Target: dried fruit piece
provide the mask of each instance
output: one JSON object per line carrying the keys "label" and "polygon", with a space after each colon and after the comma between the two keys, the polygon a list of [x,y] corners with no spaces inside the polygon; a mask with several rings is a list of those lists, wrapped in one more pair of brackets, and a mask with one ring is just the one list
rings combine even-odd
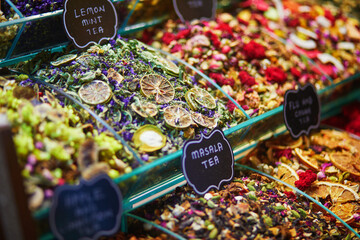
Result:
{"label": "dried fruit piece", "polygon": [[133,141],[135,145],[140,151],[149,152],[153,152],[158,150],[164,147],[166,143],[166,136],[164,136],[159,128],[153,125],[148,124],[141,127],[134,133],[133,137]]}
{"label": "dried fruit piece", "polygon": [[120,74],[114,69],[113,68],[109,68],[107,72],[108,72],[107,77],[108,78],[113,78],[111,79],[115,80],[120,83],[124,80],[124,77]]}
{"label": "dried fruit piece", "polygon": [[176,64],[169,60],[163,57],[156,57],[157,61],[165,68],[167,73],[173,75],[178,75],[180,71],[178,66]]}
{"label": "dried fruit piece", "polygon": [[178,105],[173,105],[175,106],[169,106],[165,108],[164,113],[164,118],[166,123],[170,126],[176,128],[180,128],[180,129],[189,127],[193,122],[191,116],[191,115],[187,110],[182,107]]}
{"label": "dried fruit piece", "polygon": [[312,152],[312,150],[310,149],[307,151],[303,150],[299,148],[295,148],[295,153],[299,158],[302,163],[315,170],[319,171],[320,169],[320,167],[318,161],[314,158],[310,157],[310,155]]}
{"label": "dried fruit piece", "polygon": [[157,115],[158,114],[158,110],[155,104],[146,102],[147,103],[140,103],[138,106],[136,103],[132,103],[131,106],[132,110],[136,112],[136,113],[145,118],[148,117],[153,117]]}
{"label": "dried fruit piece", "polygon": [[355,220],[353,216],[360,208],[359,204],[357,203],[352,202],[350,203],[339,203],[332,206],[330,208],[331,211],[347,223],[351,223]]}
{"label": "dried fruit piece", "polygon": [[148,98],[152,97],[150,96],[155,96],[155,101],[160,104],[168,103],[174,99],[175,91],[173,87],[169,81],[163,77],[159,75],[155,74],[152,74],[148,75],[144,75],[140,81],[140,85],[142,93]]}
{"label": "dried fruit piece", "polygon": [[294,169],[293,169],[289,166],[285,164],[280,164],[279,166],[278,164],[278,169],[276,177],[281,180],[293,186],[295,186],[295,181],[299,180],[299,176],[297,174]]}
{"label": "dried fruit piece", "polygon": [[210,109],[215,109],[216,107],[216,102],[214,97],[208,92],[204,89],[200,88],[192,88],[185,94],[185,98],[187,102],[193,110],[196,110],[198,107],[198,105]]}
{"label": "dried fruit piece", "polygon": [[343,203],[353,201],[359,201],[360,199],[359,195],[350,187],[346,185],[337,183],[322,181],[320,181],[315,183],[311,186],[307,192],[310,196],[325,199],[326,197],[330,196],[333,203]]}
{"label": "dried fruit piece", "polygon": [[77,55],[75,54],[67,54],[69,55],[65,55],[58,58],[54,61],[50,62],[53,66],[59,66],[66,63],[70,62],[76,59]]}
{"label": "dried fruit piece", "polygon": [[349,172],[351,174],[355,176],[359,176],[360,178],[360,171],[359,167],[360,161],[359,163],[359,158],[354,157],[351,153],[347,152],[334,152],[330,154],[330,159],[331,161],[336,167],[345,172]]}
{"label": "dried fruit piece", "polygon": [[195,123],[196,123],[204,127],[211,128],[211,129],[216,127],[217,125],[217,123],[216,118],[214,118],[208,117],[200,113],[195,112],[191,112],[191,116]]}
{"label": "dried fruit piece", "polygon": [[91,82],[83,85],[82,85],[78,93],[80,98],[86,103],[91,105],[95,105],[103,103],[108,101],[112,96],[112,92],[110,86],[106,83],[102,81],[98,80],[95,80]]}

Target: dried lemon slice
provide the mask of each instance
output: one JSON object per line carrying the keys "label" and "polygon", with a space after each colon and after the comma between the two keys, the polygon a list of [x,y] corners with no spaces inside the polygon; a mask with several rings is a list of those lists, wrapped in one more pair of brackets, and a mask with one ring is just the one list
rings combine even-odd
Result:
{"label": "dried lemon slice", "polygon": [[169,60],[163,57],[158,57],[156,58],[161,65],[166,69],[166,72],[172,75],[178,75],[180,71],[179,72],[179,68],[176,64]]}
{"label": "dried lemon slice", "polygon": [[78,93],[81,100],[88,104],[93,105],[95,105],[103,103],[108,101],[112,96],[112,92],[110,86],[106,83],[102,81],[98,80],[93,80],[92,82],[82,85],[79,90]]}
{"label": "dried lemon slice", "polygon": [[211,129],[216,127],[217,126],[217,122],[215,118],[208,117],[200,113],[195,112],[191,112],[191,116],[195,123],[196,123],[204,127],[210,128]]}
{"label": "dried lemon slice", "polygon": [[140,105],[135,105],[137,104],[133,103],[132,102],[131,107],[136,113],[145,118],[148,117],[153,117],[157,115],[158,114],[158,110],[155,104],[149,103],[140,103]]}
{"label": "dried lemon slice", "polygon": [[137,148],[141,151],[148,152],[153,152],[158,150],[162,148],[166,145],[166,136],[164,136],[159,128],[153,125],[145,125],[141,127],[134,133],[133,138],[134,139],[132,139],[136,147]]}
{"label": "dried lemon slice", "polygon": [[50,62],[51,64],[51,65],[55,66],[59,66],[66,63],[70,62],[76,59],[77,55],[75,54],[67,54],[69,55],[65,55],[58,58],[54,61]]}
{"label": "dried lemon slice", "polygon": [[360,178],[360,163],[358,158],[353,157],[353,155],[347,152],[334,152],[330,154],[330,159],[331,161],[336,167],[345,172],[346,171],[355,176],[359,176]]}
{"label": "dried lemon slice", "polygon": [[266,143],[266,146],[269,147],[276,149],[286,149],[290,148],[293,149],[299,147],[303,144],[303,138],[301,137],[297,139],[294,139],[288,134],[284,135],[282,135]]}
{"label": "dried lemon slice", "polygon": [[360,199],[359,195],[356,193],[354,189],[348,186],[343,184],[323,181],[318,181],[320,182],[313,183],[310,188],[306,191],[310,196],[318,198],[322,198],[325,199],[326,197],[330,196],[333,203],[341,203],[353,201],[359,201]]}
{"label": "dried lemon slice", "polygon": [[169,102],[174,99],[175,91],[173,87],[169,81],[163,77],[159,75],[155,74],[152,74],[148,75],[144,75],[140,81],[140,85],[142,93],[148,98],[152,96],[155,96],[155,101],[160,104],[168,103]]}
{"label": "dried lemon slice", "polygon": [[169,106],[164,109],[164,117],[165,121],[169,126],[180,129],[189,127],[193,122],[191,116],[191,115],[187,110],[182,107],[178,105],[173,105],[175,106]]}
{"label": "dried lemon slice", "polygon": [[309,154],[310,156],[312,150],[311,149],[307,151],[303,150],[299,148],[295,148],[295,153],[299,158],[302,163],[315,170],[319,171],[320,169],[320,167],[318,161],[317,162],[316,158],[309,157]]}
{"label": "dried lemon slice", "polygon": [[185,94],[185,98],[187,102],[193,110],[196,110],[197,108],[196,104],[193,103],[195,102],[201,106],[210,109],[215,109],[216,107],[216,102],[214,97],[208,92],[204,89],[200,88],[192,88]]}
{"label": "dried lemon slice", "polygon": [[299,180],[299,176],[298,175],[295,171],[294,169],[293,169],[289,166],[285,164],[279,164],[277,168],[277,172],[276,177],[281,180],[293,186],[295,186],[295,181]]}
{"label": "dried lemon slice", "polygon": [[196,111],[199,107],[199,106],[195,100],[195,93],[189,90],[185,94],[185,99],[188,104],[192,110]]}

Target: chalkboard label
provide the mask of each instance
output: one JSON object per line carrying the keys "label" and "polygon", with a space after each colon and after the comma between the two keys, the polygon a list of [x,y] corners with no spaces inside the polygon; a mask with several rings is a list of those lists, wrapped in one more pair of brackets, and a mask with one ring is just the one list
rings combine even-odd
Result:
{"label": "chalkboard label", "polygon": [[217,0],[173,0],[173,4],[176,12],[179,17],[183,22],[188,21],[195,20],[193,19],[208,20],[213,19],[215,16],[217,5]]}
{"label": "chalkboard label", "polygon": [[201,134],[200,139],[193,139],[186,142],[183,149],[182,164],[182,170],[189,185],[193,187],[198,194],[204,194],[212,187],[219,189],[222,183],[229,181],[233,178],[234,170],[234,158],[232,149],[228,141],[221,130],[215,129],[208,135]]}
{"label": "chalkboard label", "polygon": [[122,206],[122,197],[119,189],[106,174],[102,174],[89,181],[81,180],[79,185],[74,186],[66,185],[61,186],[56,189],[52,206],[50,212],[50,222],[51,228],[56,238],[60,239],[73,240],[80,239],[84,240],[97,239],[101,236],[107,236],[115,234],[118,230],[121,222]]}
{"label": "chalkboard label", "polygon": [[285,93],[284,108],[284,115],[285,123],[287,128],[290,132],[293,138],[297,138],[303,134],[309,135],[311,129],[315,129],[319,127],[320,121],[320,102],[318,96],[314,87],[312,84],[308,84],[303,87],[299,87],[299,89],[295,90],[289,90]]}
{"label": "chalkboard label", "polygon": [[102,40],[114,38],[116,34],[118,22],[116,10],[115,10],[114,6],[110,0],[66,0],[64,8],[63,19],[64,25],[68,36],[78,48],[84,48],[92,43],[100,43]]}

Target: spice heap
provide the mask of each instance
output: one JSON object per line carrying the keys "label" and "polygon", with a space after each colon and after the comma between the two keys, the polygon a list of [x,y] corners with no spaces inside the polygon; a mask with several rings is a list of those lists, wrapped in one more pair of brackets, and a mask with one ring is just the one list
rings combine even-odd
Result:
{"label": "spice heap", "polygon": [[[171,61],[161,56],[151,49],[147,49],[145,45],[135,40],[128,41],[120,38],[108,44],[91,46],[87,51],[63,55],[49,63],[33,66],[40,59],[36,59],[22,69],[39,69],[36,74],[46,81],[66,90],[70,94],[75,97],[95,111],[98,115],[109,123],[132,146],[138,150],[144,161],[152,160],[180,149],[186,139],[193,137],[201,132],[207,133],[216,126],[224,128],[238,123],[226,109],[224,100],[215,100],[212,94],[203,89],[198,87],[194,77],[189,76],[180,68]],[[48,55],[42,59],[48,59]]]}
{"label": "spice heap", "polygon": [[[66,1],[62,0],[49,1],[47,0],[29,0],[31,1],[25,0],[15,0],[11,1],[13,2],[15,6],[24,16],[28,16],[37,15],[37,14],[50,12],[58,10],[63,9],[64,3]],[[5,8],[4,11],[7,12],[11,12],[10,8]]]}
{"label": "spice heap", "polygon": [[[266,25],[268,20],[263,15],[246,10],[240,12],[236,17],[226,13],[219,14],[214,21],[194,21],[190,24],[181,23],[177,21],[169,20],[162,28],[151,31],[147,30],[142,33],[141,39],[156,48],[161,48],[186,61],[197,68],[215,81],[225,91],[237,101],[250,116],[256,116],[282,105],[284,95],[287,90],[296,88],[298,83],[302,85],[311,82],[318,89],[330,84],[327,79],[314,71],[305,58],[292,54],[290,49],[283,43],[273,38],[262,30],[261,26]],[[232,102],[228,102],[227,106],[229,110],[235,114],[239,111]],[[204,88],[212,88],[208,83],[203,82]],[[219,93],[217,97],[223,97]]]}
{"label": "spice heap", "polygon": [[100,133],[90,124],[84,121],[91,122],[91,119],[71,106],[62,107],[57,100],[50,92],[39,90],[38,86],[34,84],[34,88],[17,85],[14,77],[18,82],[27,78],[23,75],[18,76],[0,77],[0,114],[6,114],[11,126],[19,164],[22,169],[26,190],[29,195],[29,208],[33,211],[45,206],[44,203],[51,199],[55,187],[65,184],[76,184],[80,178],[89,179],[100,173],[105,173],[114,179],[122,174],[132,172],[133,156],[113,137],[104,132]]}
{"label": "spice heap", "polygon": [[338,115],[330,118],[323,121],[324,124],[328,124],[335,127],[343,129],[350,133],[356,134],[356,135],[360,136],[360,102],[356,101],[344,107],[343,106],[341,114]]}
{"label": "spice heap", "polygon": [[[329,129],[324,129],[314,133],[309,137],[301,137],[295,141],[289,134],[263,142],[251,153],[246,157],[245,162],[266,172],[275,176],[281,180],[300,189],[315,198],[319,200],[327,207],[345,221],[355,227],[359,227],[360,213],[359,179],[360,175],[360,140],[351,137],[347,133]],[[332,219],[327,213],[324,218]]]}
{"label": "spice heap", "polygon": [[[18,27],[18,25],[13,25],[1,28],[0,29],[0,58],[4,58],[6,56],[7,52],[7,51],[11,45],[12,42],[11,41],[13,40],[17,33]],[[13,17],[7,18],[1,10],[0,11],[0,23],[14,20],[19,18],[19,17],[16,13]]]}
{"label": "spice heap", "polygon": [[194,238],[199,239],[308,239],[312,238],[321,239],[344,239],[349,234],[344,230],[338,227],[334,222],[326,221],[323,213],[318,211],[314,204],[302,197],[291,192],[282,191],[274,181],[260,175],[248,173],[244,176],[235,178],[232,183],[224,186],[222,190],[210,192],[200,197],[188,186],[176,189],[174,193],[169,194],[140,210],[140,214],[160,225],[188,239]]}
{"label": "spice heap", "polygon": [[334,78],[335,83],[345,79],[359,71],[360,67],[360,24],[357,19],[346,16],[341,9],[330,4],[318,5],[312,2],[307,4],[300,4],[293,0],[287,0],[283,2],[286,14],[284,19],[285,27],[277,26],[281,29],[274,32],[280,36],[287,39],[295,45],[298,50],[314,60],[321,68],[323,72]]}

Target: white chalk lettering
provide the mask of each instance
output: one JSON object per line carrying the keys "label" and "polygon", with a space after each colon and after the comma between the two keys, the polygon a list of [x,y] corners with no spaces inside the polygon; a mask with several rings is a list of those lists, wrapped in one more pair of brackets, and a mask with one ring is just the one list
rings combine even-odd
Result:
{"label": "white chalk lettering", "polygon": [[289,109],[291,110],[295,110],[299,108],[300,106],[300,105],[299,101],[290,101],[289,104]]}
{"label": "white chalk lettering", "polygon": [[205,168],[206,170],[207,168],[209,167],[207,166],[212,167],[219,164],[219,159],[217,155],[215,155],[215,156],[201,162],[201,163]]}
{"label": "white chalk lettering", "polygon": [[193,1],[188,1],[188,4],[190,8],[198,8],[203,6],[203,1],[201,0],[191,0]]}
{"label": "white chalk lettering", "polygon": [[303,109],[300,109],[296,111],[295,111],[294,115],[296,118],[311,114],[311,108],[307,108]]}
{"label": "white chalk lettering", "polygon": [[82,8],[80,10],[74,9],[74,12],[75,18],[84,17],[88,15],[92,15],[97,14],[103,12],[105,13],[105,7],[103,4],[102,6],[94,7]]}

